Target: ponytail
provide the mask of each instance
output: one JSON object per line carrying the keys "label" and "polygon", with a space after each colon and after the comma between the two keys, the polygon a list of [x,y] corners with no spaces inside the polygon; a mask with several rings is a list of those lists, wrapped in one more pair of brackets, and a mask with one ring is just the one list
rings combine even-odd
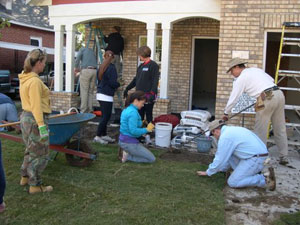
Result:
{"label": "ponytail", "polygon": [[30,51],[27,56],[24,62],[24,73],[28,73],[32,71],[33,68],[38,61],[43,61],[46,57],[46,53],[43,51],[39,49],[35,49],[31,51]]}
{"label": "ponytail", "polygon": [[104,73],[114,58],[114,53],[112,51],[108,50],[107,50],[104,55],[104,59],[103,63],[100,66],[98,74],[98,80],[101,81]]}

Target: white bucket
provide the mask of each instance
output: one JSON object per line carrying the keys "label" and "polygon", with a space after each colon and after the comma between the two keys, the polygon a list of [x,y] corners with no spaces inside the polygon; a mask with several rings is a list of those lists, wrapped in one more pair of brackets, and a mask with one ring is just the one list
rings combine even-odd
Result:
{"label": "white bucket", "polygon": [[159,122],[155,124],[155,143],[157,146],[164,147],[168,147],[170,146],[171,134],[172,129],[172,125],[171,123]]}

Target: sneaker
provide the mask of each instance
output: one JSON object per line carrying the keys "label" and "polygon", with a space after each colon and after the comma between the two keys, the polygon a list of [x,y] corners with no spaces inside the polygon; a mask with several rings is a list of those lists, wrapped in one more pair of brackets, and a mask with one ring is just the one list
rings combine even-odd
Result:
{"label": "sneaker", "polygon": [[268,190],[273,191],[276,189],[276,179],[274,169],[273,167],[270,167],[268,168],[269,172],[267,175],[264,175],[265,177],[266,182],[266,186]]}
{"label": "sneaker", "polygon": [[0,204],[0,213],[4,212],[6,207],[5,203],[4,202]]}
{"label": "sneaker", "polygon": [[280,165],[284,165],[284,166],[288,164],[289,164],[289,162],[287,158],[287,157],[284,156],[279,158],[279,163]]}
{"label": "sneaker", "polygon": [[101,138],[102,137],[96,136],[93,141],[94,142],[96,142],[102,144],[107,144],[109,143]]}
{"label": "sneaker", "polygon": [[20,181],[20,185],[23,186],[27,185],[28,183],[28,177],[26,177],[22,176]]}
{"label": "sneaker", "polygon": [[128,153],[125,151],[123,151],[123,154],[121,162],[124,163],[126,162],[128,157]]}
{"label": "sneaker", "polygon": [[116,140],[112,138],[107,135],[105,136],[101,136],[101,139],[106,141],[110,143],[116,142],[114,141]]}
{"label": "sneaker", "polygon": [[30,186],[29,191],[30,194],[41,193],[45,192],[49,192],[53,191],[53,187],[51,186],[45,186],[39,185],[41,186]]}

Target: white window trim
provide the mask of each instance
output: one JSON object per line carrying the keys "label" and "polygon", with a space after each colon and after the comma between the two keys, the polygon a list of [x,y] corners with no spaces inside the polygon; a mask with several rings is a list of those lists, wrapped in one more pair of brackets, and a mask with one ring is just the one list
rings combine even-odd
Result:
{"label": "white window trim", "polygon": [[[268,41],[267,39],[268,33],[280,33],[280,34],[282,33],[282,29],[267,29],[269,30],[265,30],[264,35],[264,41],[263,58],[263,69],[265,72],[266,66],[266,59],[267,55],[266,57],[267,51],[267,41]],[[288,33],[300,33],[299,30],[285,30],[285,34]]]}
{"label": "white window trim", "polygon": [[43,46],[42,43],[42,37],[40,37],[30,36],[30,41],[33,40],[38,40],[39,42],[39,46],[36,46],[40,48]]}
{"label": "white window trim", "polygon": [[[147,36],[145,35],[139,35],[138,46],[139,47],[141,47],[141,38],[147,38]],[[139,58],[138,56],[137,58],[137,62],[138,66],[142,63]],[[161,61],[154,61],[160,66],[161,65]],[[157,35],[156,38],[162,38],[162,36],[161,35]],[[151,54],[157,54],[155,53],[151,52],[153,53]],[[154,58],[155,60],[155,57]]]}

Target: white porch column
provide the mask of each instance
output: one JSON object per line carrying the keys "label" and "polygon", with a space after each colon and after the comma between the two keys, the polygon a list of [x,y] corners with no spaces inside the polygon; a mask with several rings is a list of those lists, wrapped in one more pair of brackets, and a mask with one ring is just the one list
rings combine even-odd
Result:
{"label": "white porch column", "polygon": [[62,91],[63,89],[63,55],[64,31],[64,26],[62,25],[56,25],[54,26],[55,32],[55,53],[54,58],[55,56],[54,62],[55,60],[54,67],[54,91]]}
{"label": "white porch column", "polygon": [[160,98],[164,99],[168,98],[169,78],[170,57],[171,42],[171,38],[172,24],[169,22],[165,22],[163,23],[162,24],[162,49],[161,68],[161,72],[160,91]]}
{"label": "white porch column", "polygon": [[74,25],[67,25],[66,28],[67,35],[66,42],[66,77],[65,91],[68,92],[74,92],[74,67],[75,39],[75,32]]}
{"label": "white porch column", "polygon": [[147,22],[147,46],[150,47],[152,53],[151,55],[151,59],[154,60],[155,60],[156,44],[156,38],[157,24],[153,22],[149,22],[148,24]]}

